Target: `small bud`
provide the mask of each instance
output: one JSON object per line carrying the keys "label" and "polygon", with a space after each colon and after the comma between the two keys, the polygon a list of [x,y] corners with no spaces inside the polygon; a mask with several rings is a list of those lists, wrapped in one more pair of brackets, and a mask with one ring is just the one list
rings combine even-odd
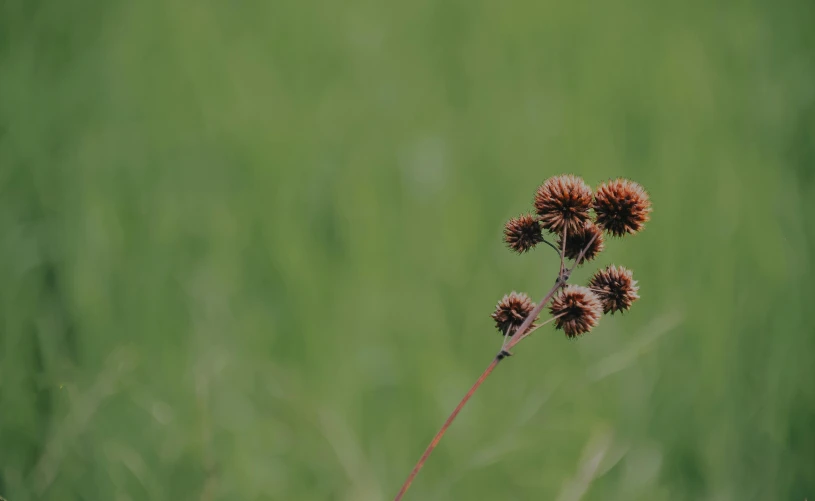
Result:
{"label": "small bud", "polygon": [[584,286],[569,285],[564,288],[562,293],[553,300],[549,308],[553,317],[557,317],[555,321],[555,328],[563,330],[567,337],[573,338],[589,331],[596,326],[602,314],[602,307],[600,301],[594,293]]}
{"label": "small bud", "polygon": [[633,279],[632,271],[622,266],[618,267],[611,265],[604,269],[597,271],[590,281],[589,286],[592,291],[598,296],[603,306],[604,313],[613,313],[616,311],[622,312],[630,309],[633,302],[639,299],[637,281]]}
{"label": "small bud", "polygon": [[567,234],[579,231],[585,222],[589,220],[589,212],[592,201],[592,191],[582,178],[572,175],[562,175],[547,179],[538,189],[535,196],[534,205],[540,221],[544,228],[555,233],[562,233],[564,228],[568,228]]}
{"label": "small bud", "polygon": [[[513,291],[505,296],[498,302],[495,312],[490,315],[496,321],[496,326],[502,335],[505,334],[510,336],[514,334],[535,307],[535,305],[526,294]],[[534,327],[534,322],[530,327]]]}
{"label": "small bud", "polygon": [[[602,232],[595,224],[590,221],[586,221],[580,231],[573,233],[568,233],[565,250],[565,257],[575,261],[583,250],[589,244],[579,265],[592,260],[604,250],[604,240]],[[558,239],[557,246],[560,250],[563,248],[562,236]]]}
{"label": "small bud", "polygon": [[594,197],[593,207],[596,215],[596,224],[602,229],[615,236],[622,236],[639,232],[650,218],[651,204],[647,193],[642,186],[635,182],[627,179],[616,179],[600,185]]}
{"label": "small bud", "polygon": [[512,218],[506,223],[504,231],[504,239],[508,246],[516,252],[521,253],[527,252],[543,241],[542,231],[539,222],[532,216],[527,214],[516,218]]}

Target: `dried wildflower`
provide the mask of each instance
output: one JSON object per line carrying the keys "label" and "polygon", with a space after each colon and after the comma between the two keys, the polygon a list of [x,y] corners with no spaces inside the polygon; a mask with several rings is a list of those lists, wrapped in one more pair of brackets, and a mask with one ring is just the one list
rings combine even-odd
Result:
{"label": "dried wildflower", "polygon": [[619,178],[600,185],[594,197],[593,207],[596,214],[596,222],[599,227],[615,236],[622,236],[636,233],[642,229],[645,222],[649,220],[651,209],[651,204],[647,193],[642,186],[631,180]]}
{"label": "dried wildflower", "polygon": [[512,336],[536,306],[526,294],[513,291],[510,294],[506,295],[498,302],[495,312],[490,315],[495,320],[497,329],[503,334]]}
{"label": "dried wildflower", "polygon": [[637,281],[633,279],[632,271],[622,266],[618,267],[611,265],[606,268],[595,273],[589,284],[590,289],[597,295],[603,306],[604,313],[619,311],[622,312],[629,309],[634,301],[639,300]]}
{"label": "dried wildflower", "polygon": [[[565,248],[565,256],[569,259],[576,260],[585,247],[586,250],[579,264],[593,260],[598,254],[604,250],[604,241],[602,232],[595,224],[590,221],[586,221],[580,231],[573,233],[568,233]],[[562,236],[558,239],[557,246],[559,249],[563,248]]]}
{"label": "dried wildflower", "polygon": [[504,231],[504,240],[511,249],[519,253],[527,252],[543,241],[542,231],[539,223],[533,216],[526,214],[516,218],[512,218],[506,223]]}
{"label": "dried wildflower", "polygon": [[540,216],[539,220],[544,228],[556,233],[562,233],[565,227],[568,234],[579,231],[585,222],[589,220],[589,212],[592,201],[592,193],[590,187],[579,177],[571,175],[562,175],[547,179],[537,190],[534,202],[536,213]]}
{"label": "dried wildflower", "polygon": [[602,314],[602,305],[596,295],[586,287],[570,285],[563,289],[562,293],[554,299],[550,305],[550,312],[555,319],[555,327],[563,330],[566,335],[572,338],[589,331],[596,325]]}

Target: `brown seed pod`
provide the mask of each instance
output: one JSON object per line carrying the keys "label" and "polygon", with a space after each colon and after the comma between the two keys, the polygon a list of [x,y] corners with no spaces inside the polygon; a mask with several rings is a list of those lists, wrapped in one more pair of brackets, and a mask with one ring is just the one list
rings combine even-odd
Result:
{"label": "brown seed pod", "polygon": [[622,266],[618,267],[611,265],[606,268],[596,272],[589,282],[589,287],[599,298],[603,306],[604,313],[624,312],[630,308],[633,302],[639,299],[637,281],[633,279],[632,271]]}
{"label": "brown seed pod", "polygon": [[[532,311],[535,307],[535,305],[526,294],[513,291],[506,295],[498,302],[495,312],[490,315],[496,321],[496,327],[502,334],[513,335]],[[534,327],[534,322],[530,327]]]}
{"label": "brown seed pod", "polygon": [[651,204],[647,193],[642,186],[633,181],[621,178],[601,184],[594,196],[593,206],[596,216],[596,224],[602,229],[615,236],[622,236],[639,232],[650,218]]}
{"label": "brown seed pod", "polygon": [[552,316],[557,317],[555,321],[555,328],[563,330],[567,337],[573,338],[589,331],[596,326],[602,314],[602,306],[599,299],[592,291],[585,287],[573,285],[565,286],[561,293],[551,303],[549,309]]}
{"label": "brown seed pod", "polygon": [[572,175],[563,175],[549,178],[538,189],[535,196],[534,205],[540,221],[544,228],[555,233],[561,233],[567,227],[567,235],[580,230],[585,222],[589,220],[589,212],[592,201],[592,192],[590,187],[579,177]]}
{"label": "brown seed pod", "polygon": [[504,230],[504,239],[509,248],[519,253],[527,252],[543,241],[542,231],[539,223],[532,215],[526,214],[515,218],[511,218],[506,224]]}
{"label": "brown seed pod", "polygon": [[[565,250],[565,257],[572,260],[576,260],[582,250],[588,246],[584,255],[579,264],[592,260],[604,250],[604,240],[602,232],[595,224],[590,221],[586,221],[580,231],[573,233],[568,233]],[[557,245],[558,249],[562,249],[563,245],[562,236],[558,240]]]}

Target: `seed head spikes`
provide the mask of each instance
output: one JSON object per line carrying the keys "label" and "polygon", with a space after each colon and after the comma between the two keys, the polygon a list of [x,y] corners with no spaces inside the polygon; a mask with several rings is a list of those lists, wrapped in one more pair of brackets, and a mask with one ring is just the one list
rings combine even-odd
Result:
{"label": "seed head spikes", "polygon": [[582,229],[584,223],[589,220],[592,200],[592,192],[589,186],[579,177],[571,175],[562,175],[547,179],[537,190],[534,201],[534,207],[543,228],[555,233],[562,233],[565,227],[570,235]]}
{"label": "seed head spikes", "polygon": [[504,239],[509,248],[520,254],[527,252],[544,240],[540,224],[532,215],[527,214],[514,218],[512,218],[506,223],[504,231]]}
{"label": "seed head spikes", "polygon": [[588,332],[596,326],[603,312],[600,300],[592,291],[585,287],[573,285],[568,285],[563,290],[561,294],[555,297],[550,306],[550,312],[555,321],[555,328],[563,330],[567,337],[572,338]]}
{"label": "seed head spikes", "polygon": [[622,236],[639,232],[650,218],[651,204],[648,195],[642,186],[633,181],[621,178],[601,184],[594,196],[593,206],[596,216],[596,222],[598,226],[613,236]]}
{"label": "seed head spikes", "polygon": [[526,318],[532,311],[535,307],[535,303],[532,302],[526,294],[513,291],[505,296],[498,302],[495,312],[490,315],[495,321],[496,327],[502,334],[510,336],[514,334]]}
{"label": "seed head spikes", "polygon": [[[565,257],[575,261],[583,250],[584,254],[579,264],[592,260],[600,254],[604,249],[604,240],[602,232],[597,225],[590,221],[586,221],[581,230],[574,233],[568,232],[567,236],[565,250]],[[561,235],[557,242],[557,247],[562,248],[563,244]]]}
{"label": "seed head spikes", "polygon": [[604,269],[598,270],[589,282],[589,287],[599,298],[603,306],[604,313],[613,313],[616,311],[623,312],[630,309],[632,303],[639,299],[637,281],[633,279],[632,271],[622,266],[618,267],[611,265]]}

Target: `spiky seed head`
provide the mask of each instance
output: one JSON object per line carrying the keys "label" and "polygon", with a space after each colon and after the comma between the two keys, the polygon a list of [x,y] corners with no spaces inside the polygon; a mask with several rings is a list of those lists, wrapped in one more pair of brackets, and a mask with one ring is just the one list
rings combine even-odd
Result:
{"label": "spiky seed head", "polygon": [[[569,259],[576,260],[584,248],[587,248],[585,253],[579,264],[592,260],[604,250],[604,240],[602,232],[595,224],[590,221],[586,221],[580,231],[567,234],[565,250],[565,256]],[[562,235],[558,240],[557,245],[559,249],[563,248]]]}
{"label": "spiky seed head", "polygon": [[602,229],[615,236],[622,236],[639,232],[650,218],[651,204],[648,194],[642,186],[635,182],[627,179],[620,178],[601,184],[594,195],[593,207],[596,215],[596,224]]}
{"label": "spiky seed head", "polygon": [[555,321],[555,328],[563,330],[567,337],[573,338],[589,331],[596,326],[602,314],[602,306],[599,299],[592,291],[585,287],[573,285],[568,285],[561,292],[551,303],[549,309],[552,316],[557,317]]}
{"label": "spiky seed head", "polygon": [[495,312],[490,315],[496,321],[496,327],[502,334],[513,335],[532,311],[535,307],[535,305],[526,294],[513,291],[505,296],[498,302]]}
{"label": "spiky seed head", "polygon": [[538,221],[532,215],[526,214],[515,218],[511,218],[506,224],[504,230],[504,239],[509,248],[519,253],[523,253],[530,250],[543,240],[542,230]]}
{"label": "spiky seed head", "polygon": [[537,190],[534,202],[535,209],[541,223],[544,228],[555,233],[562,233],[567,228],[567,234],[579,231],[583,225],[590,217],[589,212],[592,202],[592,190],[580,177],[572,175],[561,175],[547,179]]}
{"label": "spiky seed head", "polygon": [[616,311],[623,312],[630,309],[633,302],[639,299],[637,281],[633,279],[632,271],[622,266],[618,267],[611,265],[604,269],[597,271],[591,279],[589,283],[589,287],[599,298],[603,306],[604,313],[613,313]]}

